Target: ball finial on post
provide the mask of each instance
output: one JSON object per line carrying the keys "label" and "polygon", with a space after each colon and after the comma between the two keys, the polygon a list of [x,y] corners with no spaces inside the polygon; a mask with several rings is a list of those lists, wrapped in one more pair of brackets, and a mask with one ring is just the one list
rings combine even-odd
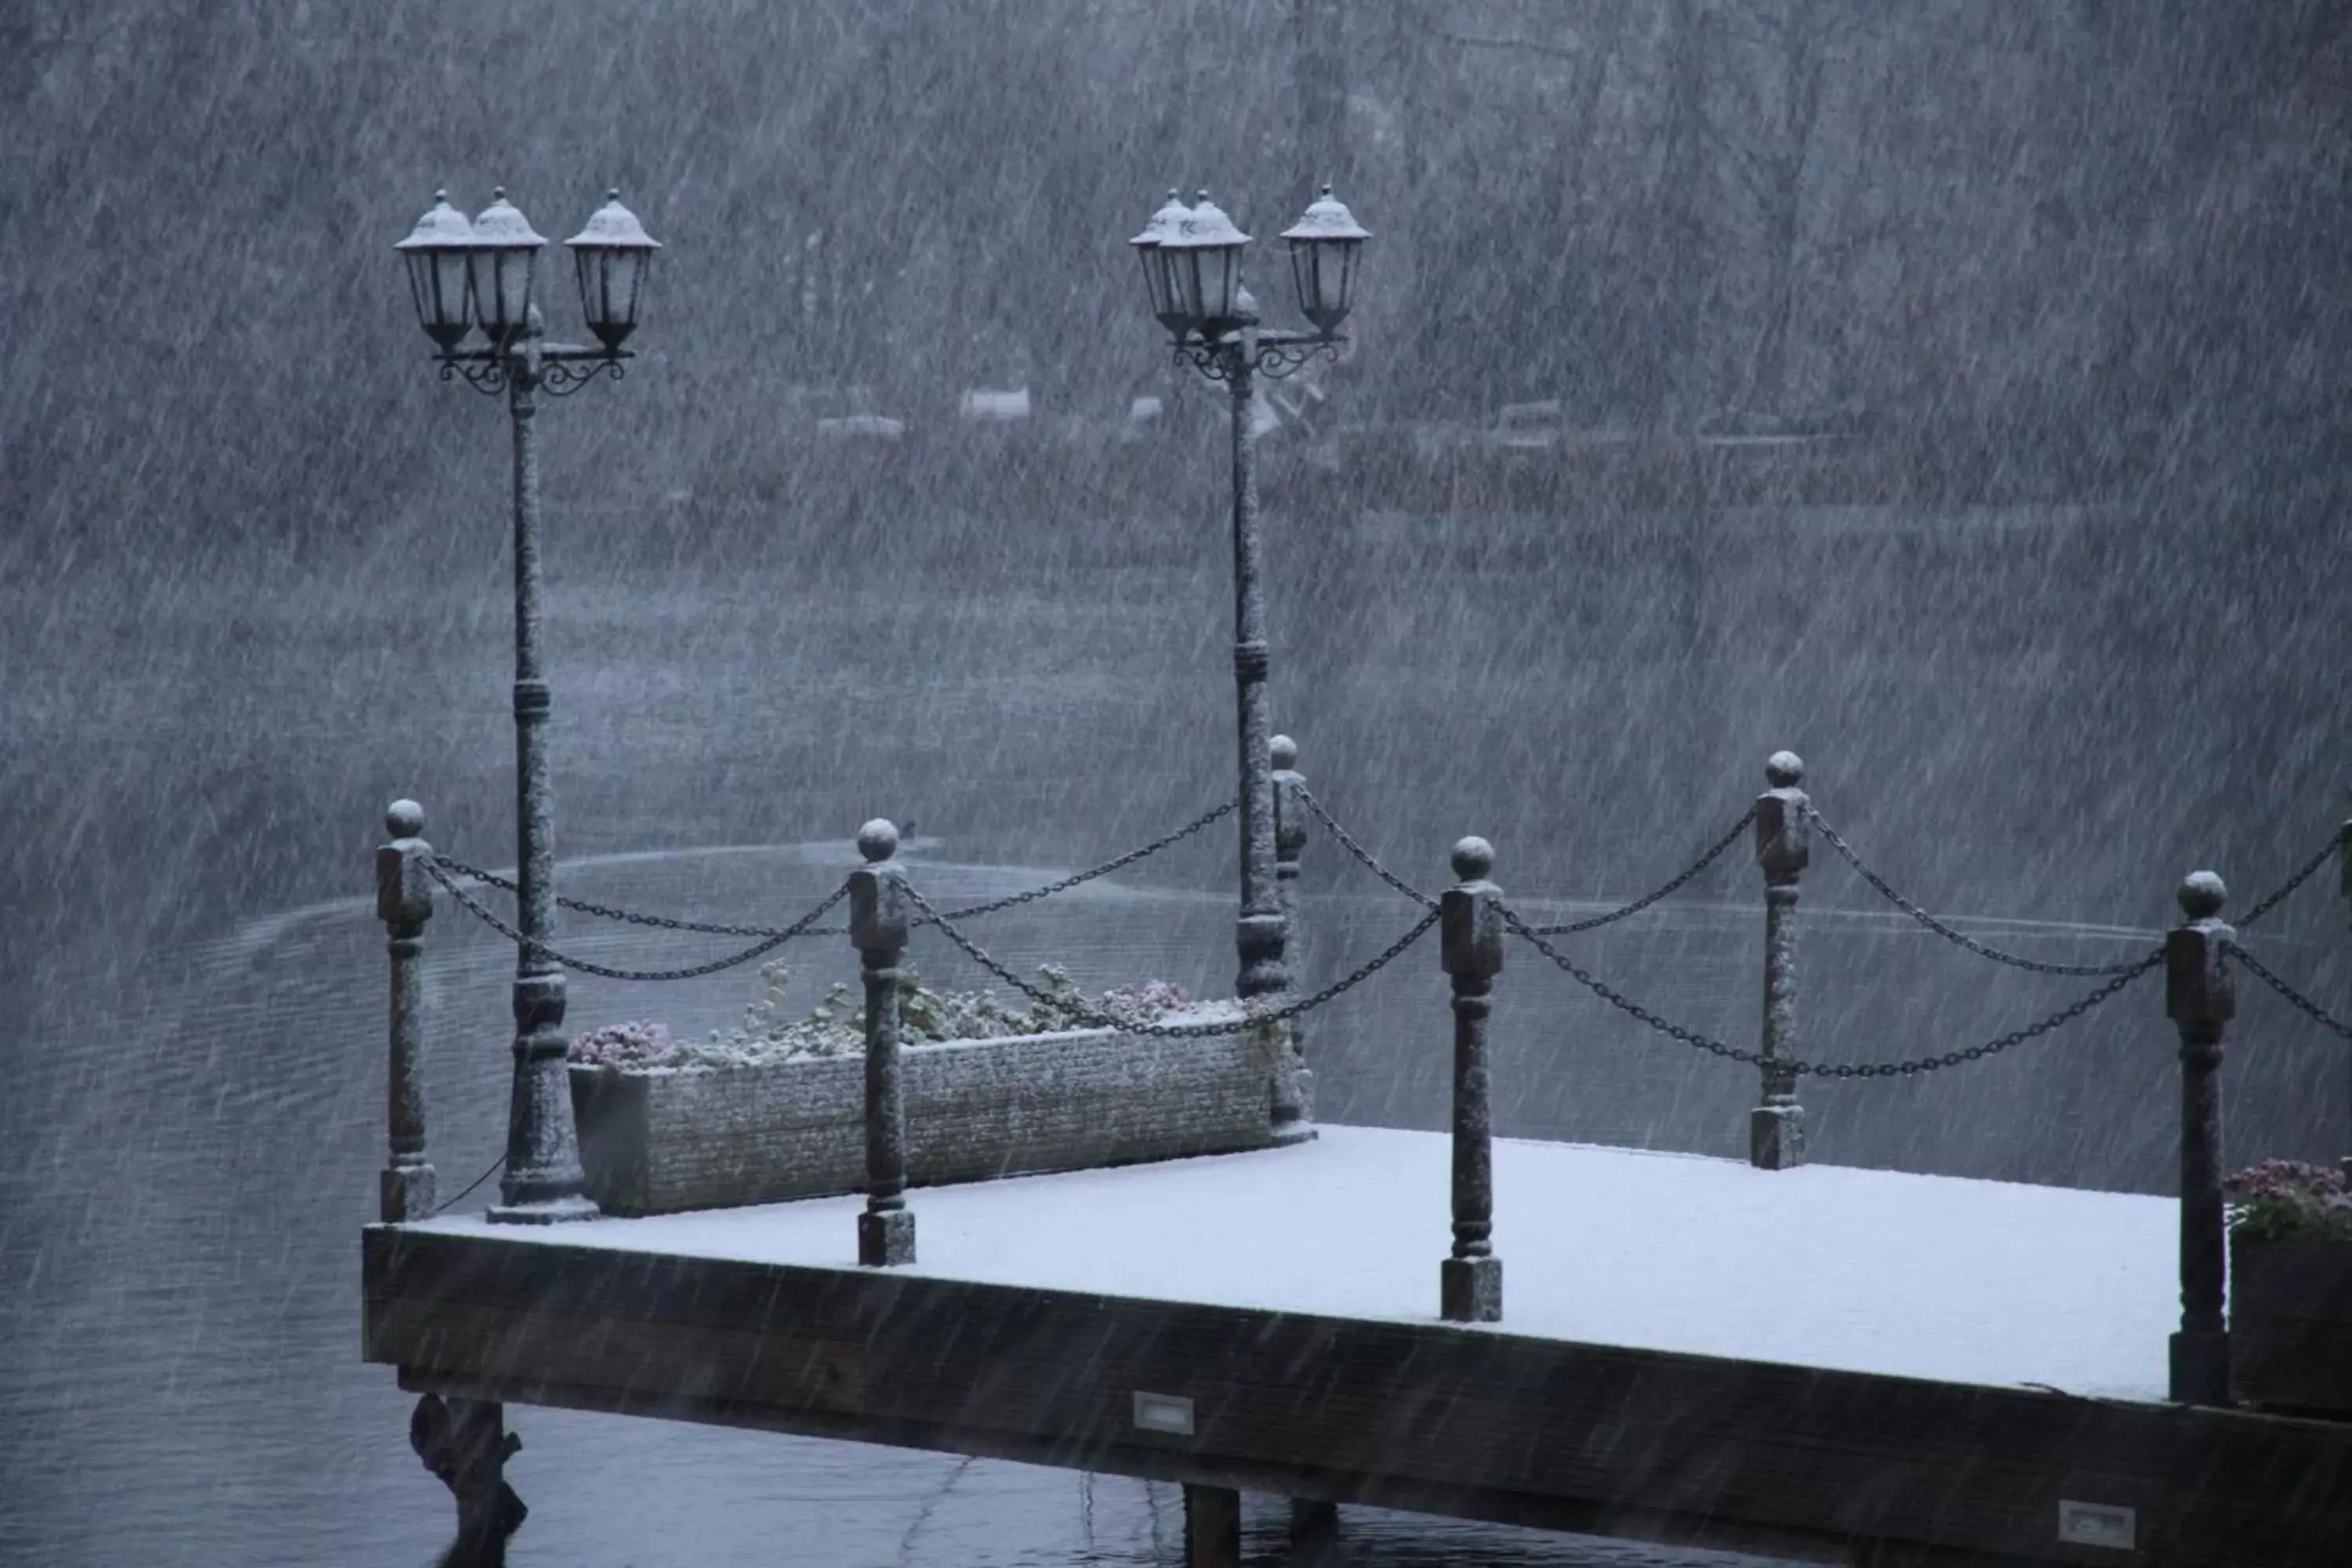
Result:
{"label": "ball finial on post", "polygon": [[1450,863],[1457,879],[1464,882],[1474,882],[1485,880],[1495,865],[1495,853],[1491,845],[1480,837],[1469,836],[1459,840],[1451,852]]}
{"label": "ball finial on post", "polygon": [[895,825],[887,819],[877,818],[869,821],[861,827],[856,837],[856,846],[864,858],[871,864],[888,860],[895,855],[899,844],[899,834]]}
{"label": "ball finial on post", "polygon": [[425,824],[425,815],[422,806],[413,800],[403,798],[392,802],[386,809],[383,821],[388,836],[395,840],[422,837]]}
{"label": "ball finial on post", "polygon": [[2190,921],[2200,921],[2217,917],[2227,900],[2226,884],[2218,874],[2209,870],[2200,870],[2191,873],[2182,880],[2176,893],[2177,901],[2184,916]]}
{"label": "ball finial on post", "polygon": [[1295,770],[1299,755],[1297,745],[1288,735],[1275,735],[1269,742],[1269,757],[1274,769],[1286,771]]}
{"label": "ball finial on post", "polygon": [[1765,770],[1768,784],[1774,789],[1794,788],[1801,784],[1805,770],[1801,757],[1790,751],[1783,749],[1776,752],[1767,760]]}

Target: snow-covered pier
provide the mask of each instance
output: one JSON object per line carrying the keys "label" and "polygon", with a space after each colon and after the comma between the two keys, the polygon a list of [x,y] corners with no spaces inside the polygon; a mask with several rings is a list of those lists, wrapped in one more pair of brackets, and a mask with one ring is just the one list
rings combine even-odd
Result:
{"label": "snow-covered pier", "polygon": [[855,1198],[535,1227],[446,1215],[365,1233],[365,1353],[420,1394],[662,1416],[1002,1458],[1186,1483],[1196,1568],[1235,1562],[1217,1511],[1237,1489],[1606,1533],[1740,1545],[1827,1562],[2287,1565],[2340,1563],[2352,1535],[2352,1426],[2166,1403],[2168,1336],[2178,1322],[2174,1200],[1818,1166],[1773,1173],[1735,1161],[1497,1140],[1494,1247],[1509,1278],[1509,1312],[1494,1325],[1441,1320],[1436,1264],[1446,1250],[1449,1139],[1437,1133],[1328,1127],[1317,1142],[1259,1152],[923,1190],[921,1262],[882,1271],[857,1263]]}

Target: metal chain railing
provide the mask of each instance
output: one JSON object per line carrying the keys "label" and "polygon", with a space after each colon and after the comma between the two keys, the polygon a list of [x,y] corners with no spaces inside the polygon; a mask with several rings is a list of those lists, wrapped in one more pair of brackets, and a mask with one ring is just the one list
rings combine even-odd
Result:
{"label": "metal chain railing", "polygon": [[1310,792],[1301,789],[1299,794],[1317,818],[1327,827],[1342,848],[1384,883],[1427,910],[1437,909],[1437,900],[1409,884],[1391,871],[1345,829]]}
{"label": "metal chain railing", "polygon": [[[1894,1063],[1829,1064],[1786,1058],[1770,1058],[1769,1065],[1792,1075],[1847,1079],[1910,1077],[1983,1059],[2044,1035],[2097,1006],[2163,961],[2160,947],[2082,998],[2044,1019],[1978,1046],[1937,1056]],[[1507,927],[1596,995],[1649,1027],[1681,1043],[1731,1061],[1759,1068],[1769,1062],[1760,1053],[1740,1049],[1671,1022],[1628,999],[1591,975],[1549,944],[1507,906],[1501,912]]]}
{"label": "metal chain railing", "polygon": [[2352,1042],[2352,1027],[2338,1021],[2263,965],[2241,945],[2231,942],[2224,945],[2223,952],[2227,958],[2242,964],[2261,981],[2315,1023],[2343,1039]]}
{"label": "metal chain railing", "polygon": [[2134,974],[2143,961],[2135,960],[2099,964],[2067,964],[2027,958],[1990,946],[1961,932],[1898,892],[1860,858],[1858,855],[1817,811],[1807,805],[1806,812],[1825,840],[1874,890],[1916,922],[1981,958],[2030,972],[2067,977],[2099,977]]}
{"label": "metal chain railing", "polygon": [[1691,866],[1657,889],[1613,910],[1573,921],[1529,928],[1539,935],[1570,935],[1598,929],[1640,912],[1675,893],[1704,871],[1738,840],[1755,820],[1756,809],[1752,805],[1729,829],[1706,849]]}
{"label": "metal chain railing", "polygon": [[1072,1003],[1067,994],[1055,994],[1026,982],[955,927],[950,915],[938,911],[909,884],[907,892],[919,910],[970,959],[1035,1003],[1071,1012],[1088,1026],[1116,1028],[1127,1033],[1162,1038],[1203,1038],[1230,1036],[1297,1017],[1324,1005],[1359,984],[1402,953],[1437,923],[1438,910],[1431,909],[1410,930],[1373,959],[1314,994],[1272,1008],[1246,1000],[1241,1018],[1200,1024],[1140,1024],[1126,1022]]}
{"label": "metal chain railing", "polygon": [[426,871],[468,911],[515,943],[549,958],[565,969],[614,980],[635,982],[667,982],[698,978],[746,963],[811,931],[818,919],[847,895],[847,879],[792,926],[779,929],[752,946],[735,954],[704,963],[667,970],[628,970],[601,965],[570,955],[527,935],[470,897],[433,857],[422,860]]}
{"label": "metal chain railing", "polygon": [[2329,839],[2307,862],[2270,895],[2255,903],[2233,922],[2241,929],[2253,923],[2286,900],[2337,852],[2337,840],[2332,834]]}
{"label": "metal chain railing", "polygon": [[[1200,832],[1237,810],[1237,802],[1226,802],[1163,837],[1111,860],[1036,889],[948,912],[954,919],[974,918],[1047,898],[1123,868]],[[560,895],[554,900],[560,908],[590,916],[667,931],[760,939],[846,935],[845,926],[802,928],[780,928],[702,921],[647,914]],[[451,874],[478,881],[511,894],[518,890],[515,880],[436,854],[432,858]]]}
{"label": "metal chain railing", "polygon": [[506,1157],[503,1152],[497,1159],[465,1188],[454,1196],[437,1205],[427,1217],[439,1217],[462,1202],[504,1167]]}

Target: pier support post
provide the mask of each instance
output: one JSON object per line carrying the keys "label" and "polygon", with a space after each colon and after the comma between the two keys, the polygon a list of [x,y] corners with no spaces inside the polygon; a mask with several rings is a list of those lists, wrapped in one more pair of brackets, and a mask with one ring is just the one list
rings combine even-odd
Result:
{"label": "pier support post", "polygon": [[860,1265],[881,1268],[916,1261],[916,1218],[905,1205],[905,1146],[899,1046],[898,967],[910,929],[910,906],[904,869],[893,860],[899,836],[891,822],[877,818],[861,827],[856,845],[867,863],[850,876],[850,936],[860,955],[865,1000],[865,1140],[867,1202],[856,1223]]}
{"label": "pier support post", "polygon": [[1486,879],[1495,861],[1492,847],[1475,836],[1457,842],[1451,861],[1459,882],[1441,897],[1440,925],[1444,969],[1450,977],[1454,1020],[1452,1146],[1452,1254],[1441,1265],[1441,1314],[1451,1322],[1494,1322],[1502,1319],[1502,1263],[1492,1247],[1493,1189],[1491,1114],[1487,1027],[1493,981],[1503,966],[1502,889]]}
{"label": "pier support post", "polygon": [[1240,1496],[1234,1489],[1188,1483],[1182,1485],[1186,1568],[1241,1568]]}
{"label": "pier support post", "polygon": [[1326,1500],[1293,1498],[1290,1501],[1289,1542],[1291,1560],[1304,1568],[1313,1568],[1338,1561],[1339,1520],[1338,1505]]}
{"label": "pier support post", "polygon": [[529,1510],[503,1477],[504,1463],[522,1447],[520,1437],[504,1430],[501,1404],[427,1393],[421,1396],[410,1417],[410,1443],[427,1469],[451,1489],[457,1502],[457,1530],[456,1542],[441,1560],[444,1568],[498,1568],[506,1562],[505,1542],[525,1521]]}
{"label": "pier support post", "polygon": [[[1297,747],[1289,737],[1277,735],[1270,741],[1276,903],[1287,929],[1287,976],[1297,977],[1303,971],[1303,945],[1297,912],[1297,881],[1300,874],[1299,858],[1308,837],[1304,776],[1297,771]],[[1294,1018],[1282,1026],[1268,1047],[1279,1052],[1274,1065],[1270,1135],[1276,1144],[1295,1143],[1314,1139],[1313,1075],[1304,1061],[1301,1019]]]}
{"label": "pier support post", "polygon": [[430,1217],[436,1205],[436,1176],[427,1157],[423,1082],[422,957],[424,930],[433,912],[432,883],[423,862],[433,851],[421,836],[425,823],[422,806],[404,798],[391,803],[383,818],[390,839],[376,851],[377,913],[387,928],[390,962],[388,1089],[389,1161],[380,1175],[380,1220],[391,1225]]}
{"label": "pier support post", "polygon": [[1768,789],[1757,801],[1754,828],[1755,858],[1764,874],[1766,908],[1764,984],[1760,1039],[1760,1103],[1750,1112],[1749,1163],[1759,1169],[1781,1170],[1801,1165],[1806,1155],[1802,1109],[1796,1100],[1796,1076],[1779,1064],[1797,1054],[1797,1006],[1796,921],[1800,879],[1810,859],[1809,797],[1801,787],[1804,764],[1794,752],[1780,750],[1767,761]]}
{"label": "pier support post", "polygon": [[2226,1220],[2221,1184],[2220,1077],[2225,1025],[2234,1016],[2234,991],[2222,962],[2225,946],[2234,939],[2234,929],[2219,918],[2227,892],[2220,876],[2201,869],[2184,879],[2176,895],[2186,921],[2168,932],[2165,947],[2167,1015],[2178,1027],[2182,1093],[2179,1189],[2181,1327],[2169,1340],[2169,1397],[2177,1402],[2220,1406],[2230,1403],[2228,1340],[2224,1314]]}

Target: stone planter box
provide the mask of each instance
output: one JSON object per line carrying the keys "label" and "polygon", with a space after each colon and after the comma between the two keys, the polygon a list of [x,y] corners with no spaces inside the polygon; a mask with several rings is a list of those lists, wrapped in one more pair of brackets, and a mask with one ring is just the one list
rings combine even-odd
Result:
{"label": "stone planter box", "polygon": [[2352,1417],[2352,1240],[2314,1239],[2252,1240],[2231,1237],[2229,1326],[2232,1392],[2242,1404],[2339,1417]]}
{"label": "stone planter box", "polygon": [[[1105,1029],[902,1047],[902,1091],[910,1186],[1162,1160],[1269,1147],[1273,1079],[1265,1051],[1245,1036],[1171,1040]],[[573,1064],[569,1073],[588,1194],[607,1214],[638,1215],[751,1205],[864,1189],[864,1059],[851,1057],[794,1060],[749,1068],[625,1070]]]}

